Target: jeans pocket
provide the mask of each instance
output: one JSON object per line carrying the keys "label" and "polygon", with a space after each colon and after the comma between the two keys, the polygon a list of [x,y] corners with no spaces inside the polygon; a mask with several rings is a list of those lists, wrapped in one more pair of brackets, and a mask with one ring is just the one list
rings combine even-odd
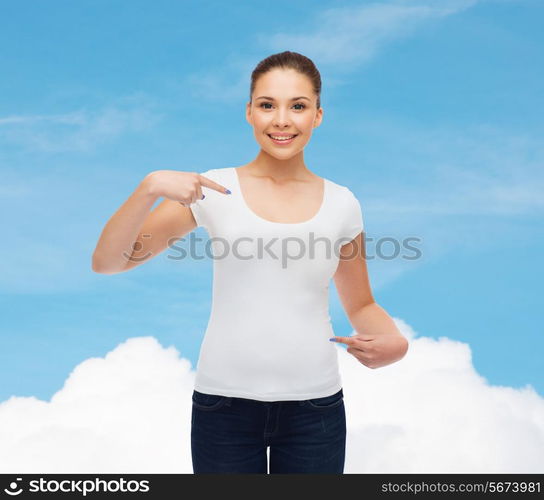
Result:
{"label": "jeans pocket", "polygon": [[343,391],[341,388],[338,392],[332,395],[319,398],[305,400],[306,405],[311,408],[316,409],[330,409],[335,408],[339,406],[343,403]]}
{"label": "jeans pocket", "polygon": [[199,392],[194,389],[192,397],[192,403],[194,407],[200,410],[210,411],[218,409],[222,407],[229,398],[225,396],[212,394],[207,394]]}

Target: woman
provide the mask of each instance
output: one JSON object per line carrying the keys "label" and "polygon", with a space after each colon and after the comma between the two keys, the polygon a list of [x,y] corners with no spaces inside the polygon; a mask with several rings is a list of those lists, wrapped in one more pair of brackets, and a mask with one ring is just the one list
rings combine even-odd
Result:
{"label": "woman", "polygon": [[[102,273],[119,273],[139,266],[200,225],[212,236],[214,271],[212,311],[199,356],[192,400],[191,441],[194,473],[342,473],[345,465],[346,418],[336,350],[329,339],[347,343],[349,353],[368,368],[376,368],[402,359],[409,345],[387,313],[374,300],[370,288],[364,255],[363,222],[360,203],[349,189],[311,172],[304,163],[303,152],[314,130],[322,121],[320,74],[310,58],[288,51],[266,57],[253,71],[246,117],[261,148],[256,158],[243,166],[214,168],[202,173],[159,170],[151,172],[105,226],[93,256],[93,270]],[[328,313],[328,286],[332,277],[347,315],[357,334],[351,337],[334,337]],[[150,209],[159,196],[165,198],[150,214]]]}

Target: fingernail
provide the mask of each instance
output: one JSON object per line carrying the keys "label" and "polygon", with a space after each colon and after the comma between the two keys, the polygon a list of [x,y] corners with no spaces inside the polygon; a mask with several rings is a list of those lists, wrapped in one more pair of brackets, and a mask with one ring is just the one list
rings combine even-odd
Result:
{"label": "fingernail", "polygon": [[231,191],[227,189],[226,188],[226,192],[225,190],[226,194],[231,194]]}
{"label": "fingernail", "polygon": [[203,194],[201,199],[204,199],[205,197],[205,195]]}
{"label": "fingernail", "polygon": [[336,339],[334,338],[329,338],[330,341],[336,341]]}

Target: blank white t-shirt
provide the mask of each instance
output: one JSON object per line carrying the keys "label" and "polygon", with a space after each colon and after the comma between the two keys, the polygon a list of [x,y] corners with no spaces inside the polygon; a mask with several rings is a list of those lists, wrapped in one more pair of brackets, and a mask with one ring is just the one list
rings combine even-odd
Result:
{"label": "blank white t-shirt", "polygon": [[321,207],[315,216],[303,223],[278,223],[266,220],[251,210],[242,195],[235,166],[208,170],[200,174],[230,189],[232,194],[224,194],[203,186],[204,199],[190,204],[197,225],[206,229],[210,238],[210,251],[213,261],[213,287],[211,312],[198,359],[194,389],[203,393],[270,401],[312,399],[332,395],[342,388],[335,343],[328,340],[335,335],[330,320],[328,299],[329,283],[338,267],[340,247],[355,238],[364,229],[360,203],[350,190],[325,178],[325,192]]}

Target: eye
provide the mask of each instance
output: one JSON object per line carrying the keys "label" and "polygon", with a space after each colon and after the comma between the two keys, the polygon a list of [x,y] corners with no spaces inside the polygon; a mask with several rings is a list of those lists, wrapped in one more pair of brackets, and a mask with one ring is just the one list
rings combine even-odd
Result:
{"label": "eye", "polygon": [[[259,107],[264,109],[271,109],[269,108],[263,108],[263,107],[267,105],[271,105],[271,103],[269,102],[264,102],[260,103]],[[306,105],[302,103],[297,103],[292,106],[300,106],[303,108],[299,108],[296,110],[301,110],[306,108]]]}

